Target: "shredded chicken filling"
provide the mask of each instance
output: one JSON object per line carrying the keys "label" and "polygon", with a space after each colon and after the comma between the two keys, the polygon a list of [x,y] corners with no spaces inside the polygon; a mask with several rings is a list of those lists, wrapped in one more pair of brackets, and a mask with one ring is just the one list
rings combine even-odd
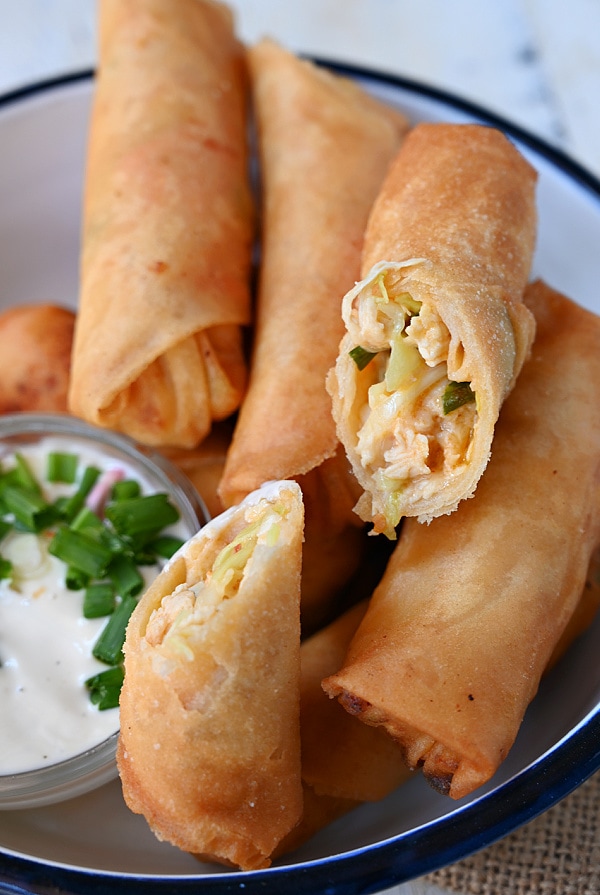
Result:
{"label": "shredded chicken filling", "polygon": [[447,364],[450,341],[448,329],[431,306],[417,302],[403,287],[398,275],[384,270],[355,298],[347,328],[361,348],[375,355],[362,374],[371,377],[366,403],[362,408],[356,448],[364,468],[374,476],[378,489],[389,496],[386,516],[391,519],[397,515],[396,505],[399,493],[410,480],[411,492],[416,499],[426,498],[435,488],[436,473],[448,474],[465,462],[475,419],[476,404],[473,400],[445,414],[443,398],[449,383]]}

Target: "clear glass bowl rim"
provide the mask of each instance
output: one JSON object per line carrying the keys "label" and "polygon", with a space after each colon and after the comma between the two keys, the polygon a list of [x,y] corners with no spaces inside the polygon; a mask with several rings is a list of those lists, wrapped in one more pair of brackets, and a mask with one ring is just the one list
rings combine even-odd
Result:
{"label": "clear glass bowl rim", "polygon": [[[68,414],[19,412],[0,416],[0,445],[12,439],[26,441],[45,436],[70,436],[90,441],[126,458],[133,465],[138,467],[157,487],[168,491],[180,510],[182,521],[190,535],[210,518],[204,501],[184,474],[172,463],[155,450],[139,444],[124,434],[97,427]],[[116,778],[117,772],[115,757],[118,739],[118,730],[92,748],[59,762],[12,774],[0,775],[0,811],[37,807],[81,795]]]}

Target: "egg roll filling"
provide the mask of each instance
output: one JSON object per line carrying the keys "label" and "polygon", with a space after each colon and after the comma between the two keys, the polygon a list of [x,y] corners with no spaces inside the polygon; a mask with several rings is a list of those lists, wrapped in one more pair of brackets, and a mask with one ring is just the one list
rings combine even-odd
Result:
{"label": "egg roll filling", "polygon": [[263,499],[248,508],[244,515],[241,530],[228,532],[231,538],[226,545],[220,548],[212,562],[204,572],[196,571],[194,583],[185,582],[177,586],[173,592],[163,597],[159,607],[153,611],[147,626],[145,639],[153,647],[161,646],[163,650],[177,657],[193,661],[195,656],[192,645],[195,639],[202,634],[202,629],[222,607],[226,601],[235,597],[239,590],[251,559],[258,545],[274,546],[277,542],[281,531],[281,524],[290,509],[281,501],[273,502]]}
{"label": "egg roll filling", "polygon": [[431,304],[416,299],[406,288],[406,275],[396,270],[380,267],[374,276],[363,281],[360,290],[353,290],[344,300],[343,312],[347,329],[356,345],[349,352],[357,367],[362,404],[359,409],[359,427],[357,433],[357,453],[364,468],[374,479],[377,489],[384,495],[383,520],[374,519],[375,528],[390,535],[400,520],[399,497],[409,483],[415,498],[426,499],[439,488],[441,479],[458,471],[467,461],[477,414],[477,398],[469,382],[455,382],[449,378],[447,365],[451,334]]}

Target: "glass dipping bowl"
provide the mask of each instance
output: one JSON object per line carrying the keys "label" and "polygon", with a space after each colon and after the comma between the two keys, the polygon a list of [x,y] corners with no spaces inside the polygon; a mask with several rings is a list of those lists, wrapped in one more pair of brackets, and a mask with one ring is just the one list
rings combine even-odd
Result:
{"label": "glass dipping bowl", "polygon": [[[69,440],[68,449],[77,452],[77,445],[86,444],[105,455],[107,459],[119,461],[138,474],[150,492],[166,493],[179,512],[178,533],[185,539],[189,538],[210,518],[203,500],[186,477],[177,467],[154,450],[141,446],[126,436],[90,425],[67,414],[23,413],[0,416],[0,463],[3,456],[50,437]],[[117,774],[115,757],[118,738],[118,728],[106,738],[82,752],[56,762],[15,773],[0,774],[0,810],[38,807],[81,795],[115,778]]]}

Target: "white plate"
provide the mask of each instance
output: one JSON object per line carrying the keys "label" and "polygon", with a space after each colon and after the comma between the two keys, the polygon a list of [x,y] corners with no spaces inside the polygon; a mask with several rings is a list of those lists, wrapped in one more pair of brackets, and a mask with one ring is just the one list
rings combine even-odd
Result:
{"label": "white plate", "polygon": [[[515,746],[491,783],[459,804],[437,794],[417,777],[381,803],[363,806],[319,833],[286,863],[255,873],[239,873],[202,863],[153,838],[144,820],[126,810],[117,780],[88,795],[47,808],[0,813],[0,891],[18,891],[81,893],[110,890],[115,893],[194,892],[210,895],[218,893],[276,893],[348,895],[394,885],[454,861],[498,839],[559,800],[600,766],[600,620],[547,678],[528,713]],[[0,98],[0,308],[18,303],[48,301],[76,306],[81,192],[92,78],[86,73]],[[478,121],[502,127],[539,171],[539,237],[533,273],[587,307],[599,313],[600,183],[570,160],[514,127],[460,100],[410,82],[346,68],[338,68],[407,113],[412,120]]]}

